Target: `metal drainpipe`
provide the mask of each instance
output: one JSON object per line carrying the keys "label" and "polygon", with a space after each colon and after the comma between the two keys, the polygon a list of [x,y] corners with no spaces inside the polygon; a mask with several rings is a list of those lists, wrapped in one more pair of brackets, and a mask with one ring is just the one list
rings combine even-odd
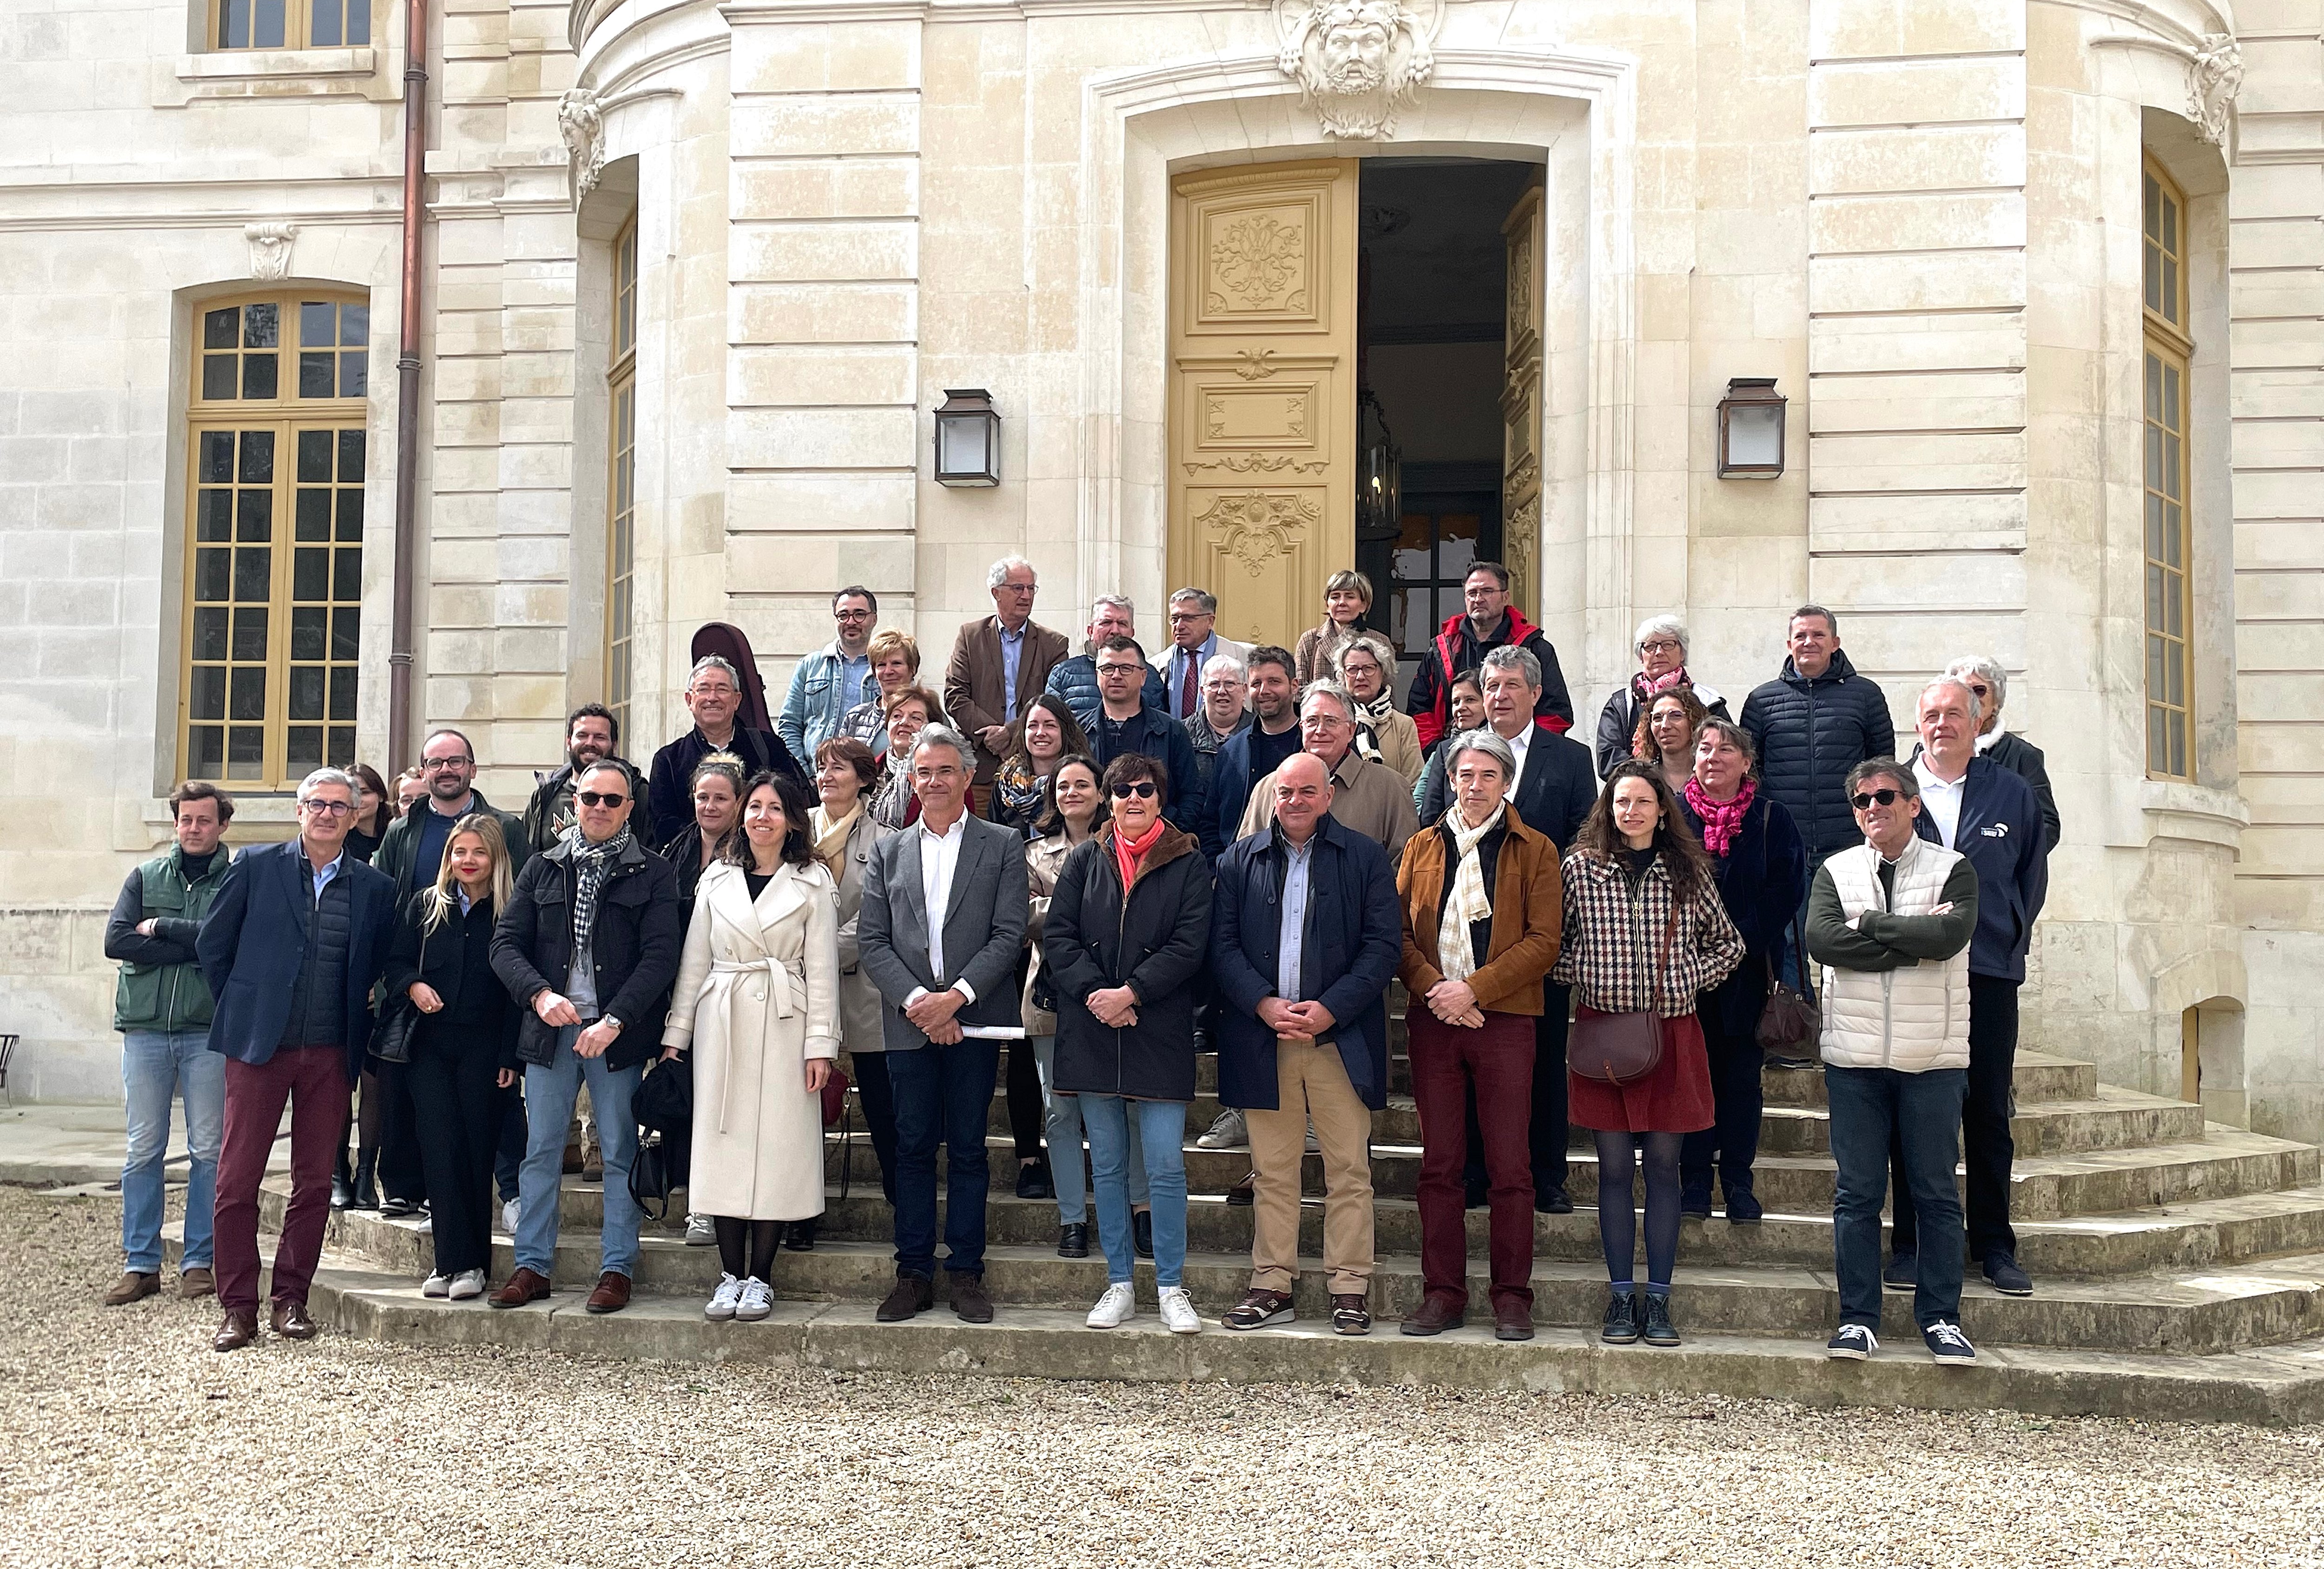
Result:
{"label": "metal drainpipe", "polygon": [[420,366],[419,349],[421,286],[426,88],[428,59],[426,0],[407,0],[407,23],[403,144],[402,225],[395,509],[390,666],[389,777],[392,780],[410,761]]}

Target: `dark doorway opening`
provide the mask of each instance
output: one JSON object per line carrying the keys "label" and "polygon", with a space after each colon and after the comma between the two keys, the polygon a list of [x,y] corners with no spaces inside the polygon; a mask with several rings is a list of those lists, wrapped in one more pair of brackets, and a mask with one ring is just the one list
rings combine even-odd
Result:
{"label": "dark doorway opening", "polygon": [[[1525,191],[1542,178],[1536,164],[1465,159],[1365,160],[1360,173],[1359,321],[1360,385],[1369,387],[1401,454],[1402,507],[1393,530],[1358,531],[1357,562],[1376,587],[1371,622],[1400,651],[1399,697],[1445,618],[1460,611],[1462,579],[1477,559],[1505,559],[1501,515],[1507,291],[1504,221]],[[1359,445],[1373,438],[1379,428],[1370,410],[1360,414]]]}

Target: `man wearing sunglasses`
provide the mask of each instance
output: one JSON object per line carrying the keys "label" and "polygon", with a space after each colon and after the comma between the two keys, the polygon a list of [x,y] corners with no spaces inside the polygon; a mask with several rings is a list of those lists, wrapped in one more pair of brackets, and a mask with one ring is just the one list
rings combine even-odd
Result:
{"label": "man wearing sunglasses", "polygon": [[290,1158],[292,1191],[272,1265],[271,1327],[284,1339],[308,1339],[317,1332],[306,1303],[328,1216],[332,1169],[373,1024],[370,996],[383,969],[395,924],[394,885],[389,877],[344,852],[354,817],[357,785],[350,775],[327,767],[310,773],[298,788],[298,835],[281,844],[251,847],[235,859],[199,929],[195,948],[215,1004],[208,1046],[226,1057],[224,1135],[217,1169],[214,1243],[217,1292],[225,1315],[212,1340],[217,1352],[236,1351],[256,1340],[260,1263],[257,1242],[258,1195],[287,1101],[291,1111]]}
{"label": "man wearing sunglasses", "polygon": [[1877,1352],[1882,1301],[1880,1215],[1887,1190],[1892,1138],[1903,1152],[1903,1183],[1895,1211],[1917,1210],[1928,1243],[1916,1277],[1914,1315],[1932,1356],[1940,1363],[1973,1364],[1977,1353],[1958,1323],[1963,1266],[1963,1210],[1952,1178],[1971,1059],[1969,944],[1980,919],[1979,878],[1967,858],[1914,832],[1924,807],[1911,767],[1884,757],[1858,764],[1843,786],[1865,843],[1830,856],[1812,881],[1803,942],[1811,957],[1824,967],[1821,1049],[1828,1088],[1830,1142],[1837,1168],[1833,1232],[1841,1321],[1827,1349],[1833,1359],[1864,1361]]}
{"label": "man wearing sunglasses", "polygon": [[1142,754],[1160,765],[1167,784],[1165,817],[1183,832],[1198,833],[1203,815],[1204,786],[1193,743],[1184,726],[1159,706],[1148,701],[1148,679],[1153,673],[1139,642],[1124,633],[1106,637],[1093,654],[1100,706],[1085,727],[1100,772],[1117,756],[1126,753]]}
{"label": "man wearing sunglasses", "polygon": [[626,1307],[639,1248],[640,1211],[629,1181],[638,1141],[632,1102],[645,1061],[659,1050],[659,1030],[678,967],[683,924],[674,867],[640,844],[630,828],[638,805],[636,778],[626,763],[610,758],[590,766],[576,780],[576,830],[527,864],[494,930],[490,951],[493,971],[524,1011],[514,1060],[503,1061],[503,1084],[522,1073],[529,1139],[521,1171],[514,1272],[488,1300],[495,1308],[513,1308],[549,1296],[558,1231],[558,1198],[567,1132],[582,1084],[588,1086],[602,1143],[604,1166],[600,1276],[585,1306],[594,1315]]}

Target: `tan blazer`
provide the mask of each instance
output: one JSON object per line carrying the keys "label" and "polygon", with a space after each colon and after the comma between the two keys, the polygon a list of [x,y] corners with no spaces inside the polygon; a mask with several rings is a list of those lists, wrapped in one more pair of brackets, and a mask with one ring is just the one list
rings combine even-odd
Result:
{"label": "tan blazer", "polygon": [[[963,625],[945,672],[942,697],[953,724],[973,742],[980,729],[1006,723],[1006,680],[997,615],[989,615]],[[1051,669],[1066,657],[1068,642],[1064,635],[1028,621],[1020,657],[1017,687],[1020,717],[1025,705],[1044,690]],[[975,782],[988,784],[1000,759],[978,743]]]}

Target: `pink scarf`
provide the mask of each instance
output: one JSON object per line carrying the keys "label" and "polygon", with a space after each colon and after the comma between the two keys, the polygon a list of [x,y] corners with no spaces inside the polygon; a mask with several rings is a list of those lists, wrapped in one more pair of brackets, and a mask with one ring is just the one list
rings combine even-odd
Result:
{"label": "pink scarf", "polygon": [[1702,821],[1702,838],[1705,847],[1713,854],[1723,858],[1728,853],[1756,796],[1756,782],[1747,777],[1736,796],[1723,804],[1711,799],[1697,780],[1689,778],[1683,788],[1684,799]]}
{"label": "pink scarf", "polygon": [[1650,702],[1654,697],[1676,686],[1692,686],[1692,677],[1683,665],[1677,669],[1657,678],[1650,678],[1642,670],[1633,677],[1633,688],[1642,702]]}
{"label": "pink scarf", "polygon": [[1140,863],[1145,855],[1157,841],[1167,825],[1167,819],[1157,816],[1145,835],[1136,840],[1126,839],[1118,827],[1109,829],[1109,836],[1121,878],[1125,899],[1133,884]]}

